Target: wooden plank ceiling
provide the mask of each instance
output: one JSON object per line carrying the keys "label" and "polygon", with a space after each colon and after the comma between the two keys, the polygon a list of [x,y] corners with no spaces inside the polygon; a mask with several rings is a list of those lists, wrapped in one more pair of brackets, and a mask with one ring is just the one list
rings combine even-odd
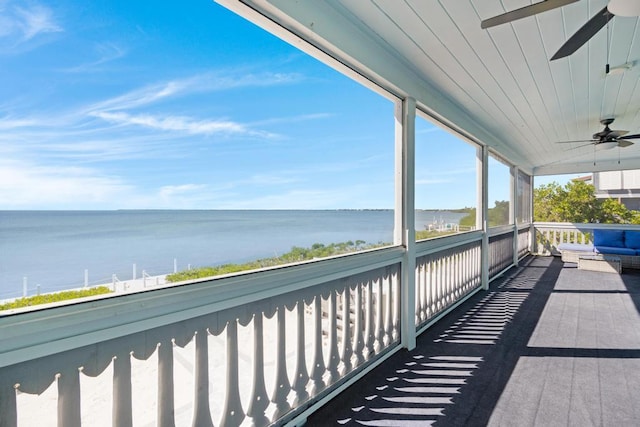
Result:
{"label": "wooden plank ceiling", "polygon": [[[286,33],[292,33],[400,96],[407,93],[416,98],[420,106],[483,143],[522,168],[537,175],[640,168],[640,138],[633,146],[604,150],[582,143],[560,144],[556,141],[587,140],[603,129],[600,119],[616,118],[610,128],[626,130],[633,134],[640,133],[640,23],[638,17],[615,17],[585,45],[569,57],[552,61],[548,60],[565,41],[593,16],[607,5],[608,0],[583,0],[527,18],[483,30],[479,23],[484,19],[531,4],[529,0],[327,0],[323,1],[257,0],[217,0],[244,15],[247,6],[284,30],[256,21],[287,40]],[[607,62],[612,68],[631,63],[631,68],[621,73],[604,74]]]}

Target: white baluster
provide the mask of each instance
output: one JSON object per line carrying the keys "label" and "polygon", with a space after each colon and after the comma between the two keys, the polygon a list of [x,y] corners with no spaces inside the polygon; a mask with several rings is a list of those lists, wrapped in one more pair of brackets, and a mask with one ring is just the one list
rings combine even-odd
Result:
{"label": "white baluster", "polygon": [[157,410],[158,422],[158,427],[175,427],[174,408],[174,404],[173,357],[173,343],[170,341],[165,341],[159,345],[158,350],[158,406]]}
{"label": "white baluster", "polygon": [[208,333],[206,329],[196,331],[195,340],[196,338],[195,359],[195,371],[194,369],[195,381],[194,412],[192,426],[213,427],[213,423],[211,417],[209,402],[209,383],[208,360]]}
{"label": "white baluster", "polygon": [[113,400],[112,413],[114,426],[119,426],[127,427],[132,426],[132,398],[131,375],[131,361],[129,353],[119,355],[114,358],[113,377]]}
{"label": "white baluster", "polygon": [[417,307],[417,313],[420,323],[424,322],[427,318],[426,301],[427,297],[426,278],[426,264],[423,258],[418,265],[418,276],[416,285],[419,294],[416,301]]}
{"label": "white baluster", "polygon": [[68,370],[58,375],[58,415],[57,426],[81,426],[81,399],[79,377],[79,370],[70,367]]}
{"label": "white baluster", "polygon": [[371,277],[367,278],[366,297],[366,310],[365,314],[366,318],[365,333],[365,350],[366,348],[365,357],[367,359],[374,354],[374,343],[375,339],[374,328],[374,317],[373,308],[374,304],[373,300],[372,281]]}
{"label": "white baluster", "polygon": [[326,369],[324,362],[322,348],[322,296],[318,294],[315,296],[313,313],[314,317],[314,345],[313,368],[311,372],[312,387],[311,391],[312,395],[316,395],[326,387],[322,378],[322,377]]}
{"label": "white baluster", "polygon": [[264,364],[263,317],[263,313],[256,313],[253,318],[254,332],[254,351],[253,380],[250,404],[247,411],[247,415],[252,418],[252,424],[255,426],[260,426],[269,425],[269,420],[264,414],[269,405],[269,400],[264,379]]}
{"label": "white baluster", "polygon": [[363,317],[362,283],[358,283],[356,287],[355,304],[354,339],[355,346],[354,351],[356,361],[355,365],[359,366],[364,360],[363,352],[364,348],[363,327],[362,323]]}
{"label": "white baluster", "polygon": [[295,378],[293,382],[292,387],[296,394],[294,405],[297,406],[304,402],[308,399],[309,395],[306,390],[306,386],[309,381],[309,375],[306,367],[305,354],[305,325],[304,316],[305,304],[303,299],[300,299],[297,304],[297,338],[296,343],[297,353],[295,373]]}
{"label": "white baluster", "polygon": [[436,287],[437,293],[437,298],[436,313],[440,312],[443,307],[443,302],[445,293],[444,292],[444,288],[442,278],[443,275],[442,270],[442,264],[443,264],[441,255],[436,257],[435,262],[435,272],[434,283]]}
{"label": "white baluster", "polygon": [[445,259],[445,270],[446,272],[445,277],[447,289],[447,300],[446,307],[448,307],[453,303],[454,297],[453,269],[452,255],[448,252]]}
{"label": "white baluster", "polygon": [[238,351],[237,320],[233,319],[227,325],[227,356],[225,401],[223,407],[223,414],[221,422],[221,426],[239,426],[245,418],[241,403],[240,396],[238,378],[238,360],[239,356]]}
{"label": "white baluster", "polygon": [[392,282],[392,278],[390,274],[384,274],[383,279],[385,282],[385,286],[387,290],[385,297],[386,304],[385,311],[385,318],[384,325],[386,334],[384,343],[386,347],[388,345],[393,341],[393,331],[394,323],[393,319],[394,299],[395,298],[393,294],[394,288]]}
{"label": "white baluster", "polygon": [[337,302],[336,290],[331,290],[329,301],[329,311],[328,316],[329,324],[328,328],[329,338],[329,347],[328,364],[327,369],[329,373],[328,384],[332,384],[339,379],[338,367],[340,360],[340,356],[338,348],[338,339],[337,316],[338,311]]}
{"label": "white baluster", "polygon": [[342,367],[342,374],[344,375],[352,370],[351,358],[353,354],[353,349],[351,340],[350,295],[350,288],[347,283],[345,287],[343,295],[342,320],[343,324],[342,347],[341,355]]}
{"label": "white baluster", "polygon": [[431,258],[427,258],[425,262],[426,267],[427,271],[425,275],[427,279],[425,285],[427,288],[427,311],[426,318],[429,319],[433,316],[435,300],[435,288],[433,280],[433,261]]}
{"label": "white baluster", "polygon": [[377,295],[376,302],[376,342],[374,350],[377,354],[383,349],[384,345],[385,328],[384,321],[383,303],[384,299],[382,283],[382,279],[379,275],[376,281],[376,291]]}
{"label": "white baluster", "polygon": [[288,378],[286,368],[286,332],[285,311],[286,309],[283,305],[277,308],[277,340],[276,379],[275,390],[272,397],[272,402],[276,403],[276,410],[272,419],[274,421],[286,414],[290,409],[290,405],[287,401],[287,397],[291,388]]}
{"label": "white baluster", "polygon": [[395,309],[394,322],[393,337],[394,341],[400,340],[400,324],[401,302],[401,293],[399,276],[400,272],[396,269],[395,271],[390,274],[391,279],[394,287],[395,288],[394,293]]}

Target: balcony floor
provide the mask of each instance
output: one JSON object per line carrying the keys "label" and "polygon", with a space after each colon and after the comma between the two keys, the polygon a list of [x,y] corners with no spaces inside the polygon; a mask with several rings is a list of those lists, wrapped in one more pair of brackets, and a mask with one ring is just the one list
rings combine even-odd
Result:
{"label": "balcony floor", "polygon": [[563,264],[558,257],[527,258],[519,268],[508,271],[505,276],[493,282],[489,291],[477,294],[418,338],[417,347],[412,351],[400,351],[309,418],[307,426],[343,425],[390,426],[521,426],[525,425],[624,426],[640,426],[640,282],[640,271],[627,270],[621,275],[578,270],[574,264]]}

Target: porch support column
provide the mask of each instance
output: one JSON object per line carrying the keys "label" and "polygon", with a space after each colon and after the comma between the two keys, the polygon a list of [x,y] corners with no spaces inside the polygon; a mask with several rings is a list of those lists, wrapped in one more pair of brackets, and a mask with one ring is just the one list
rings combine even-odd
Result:
{"label": "porch support column", "polygon": [[518,265],[518,232],[517,213],[519,209],[518,190],[518,180],[519,168],[516,166],[511,166],[511,173],[510,181],[511,189],[510,218],[511,225],[513,223],[513,265],[517,267]]}
{"label": "porch support column", "polygon": [[488,221],[488,147],[482,146],[477,149],[477,177],[478,189],[477,194],[476,229],[482,231],[481,256],[481,284],[483,290],[489,290],[489,260]]}
{"label": "porch support column", "polygon": [[529,245],[530,253],[535,254],[537,250],[536,243],[536,231],[534,225],[534,175],[529,175],[529,220],[530,224],[529,241]]}
{"label": "porch support column", "polygon": [[415,115],[416,101],[412,98],[406,98],[395,103],[395,209],[394,244],[404,246],[405,250],[402,264],[401,277],[401,342],[403,347],[412,350],[416,345],[415,302],[415,187]]}

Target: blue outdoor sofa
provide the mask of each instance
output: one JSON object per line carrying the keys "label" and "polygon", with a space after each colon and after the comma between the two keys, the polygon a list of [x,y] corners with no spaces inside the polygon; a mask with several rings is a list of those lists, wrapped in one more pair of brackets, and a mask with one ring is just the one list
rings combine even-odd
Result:
{"label": "blue outdoor sofa", "polygon": [[561,243],[557,248],[561,253],[563,262],[577,262],[579,257],[586,254],[595,253],[613,255],[620,257],[623,268],[631,268],[640,269],[640,231],[630,230],[600,229],[596,229],[593,233],[593,244]]}

